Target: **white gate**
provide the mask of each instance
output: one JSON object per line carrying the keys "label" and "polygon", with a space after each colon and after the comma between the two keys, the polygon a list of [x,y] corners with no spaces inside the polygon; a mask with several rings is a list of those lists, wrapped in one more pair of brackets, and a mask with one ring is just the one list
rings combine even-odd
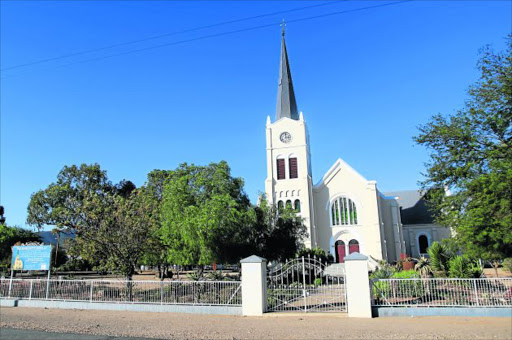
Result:
{"label": "white gate", "polygon": [[317,258],[303,257],[288,261],[284,264],[278,264],[269,268],[267,274],[267,311],[271,312],[282,311],[311,312],[346,312],[346,301],[345,278],[343,267],[337,264],[329,266],[328,264],[320,262]]}

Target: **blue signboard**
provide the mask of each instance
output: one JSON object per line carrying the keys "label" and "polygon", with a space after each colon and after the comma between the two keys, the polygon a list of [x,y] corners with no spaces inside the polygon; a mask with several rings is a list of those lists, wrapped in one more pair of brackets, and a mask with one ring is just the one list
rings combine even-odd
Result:
{"label": "blue signboard", "polygon": [[12,262],[11,264],[13,270],[50,270],[51,246],[13,246]]}

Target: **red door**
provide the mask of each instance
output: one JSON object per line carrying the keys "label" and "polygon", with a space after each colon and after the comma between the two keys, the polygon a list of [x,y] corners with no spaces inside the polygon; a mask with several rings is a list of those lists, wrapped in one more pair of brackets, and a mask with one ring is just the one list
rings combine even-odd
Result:
{"label": "red door", "polygon": [[344,263],[344,258],[346,254],[344,242],[340,241],[338,241],[336,246],[336,250],[338,261],[338,263]]}
{"label": "red door", "polygon": [[351,254],[355,252],[358,252],[359,254],[359,244],[357,240],[351,240],[349,243],[349,254]]}

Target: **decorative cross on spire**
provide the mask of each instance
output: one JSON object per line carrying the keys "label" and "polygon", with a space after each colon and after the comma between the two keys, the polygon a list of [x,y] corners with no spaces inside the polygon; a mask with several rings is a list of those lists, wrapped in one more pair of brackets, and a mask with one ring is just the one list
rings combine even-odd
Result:
{"label": "decorative cross on spire", "polygon": [[284,38],[285,34],[285,27],[286,25],[285,20],[283,17],[282,22],[280,25],[282,28],[282,35]]}

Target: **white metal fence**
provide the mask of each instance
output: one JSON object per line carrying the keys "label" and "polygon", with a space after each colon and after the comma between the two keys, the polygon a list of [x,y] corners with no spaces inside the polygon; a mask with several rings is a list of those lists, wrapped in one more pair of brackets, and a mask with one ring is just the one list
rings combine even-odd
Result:
{"label": "white metal fence", "polygon": [[430,278],[422,279],[377,279],[371,280],[371,286],[374,306],[401,307],[421,306],[440,307],[512,307],[512,278],[484,278],[474,279]]}
{"label": "white metal fence", "polygon": [[226,306],[242,306],[241,281],[137,281],[115,280],[67,280],[17,279],[0,279],[0,298],[35,299],[93,302],[128,303],[155,304],[217,305]]}

